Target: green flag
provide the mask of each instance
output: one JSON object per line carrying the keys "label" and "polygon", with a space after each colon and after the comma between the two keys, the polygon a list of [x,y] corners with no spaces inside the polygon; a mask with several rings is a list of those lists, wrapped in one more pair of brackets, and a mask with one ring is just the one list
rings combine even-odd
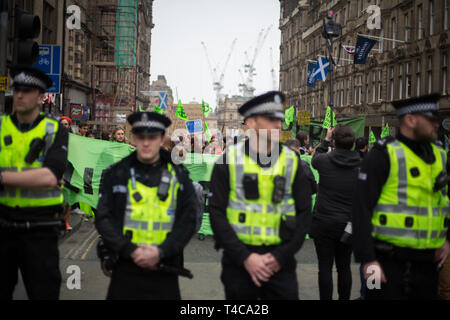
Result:
{"label": "green flag", "polygon": [[208,103],[207,103],[202,100],[202,111],[205,118],[207,118],[212,111]]}
{"label": "green flag", "polygon": [[141,107],[143,106],[139,105],[139,112],[147,112]]}
{"label": "green flag", "polygon": [[295,113],[295,108],[296,107],[292,106],[288,109],[286,109],[285,114],[285,121],[288,126],[289,124],[293,122]]}
{"label": "green flag", "polygon": [[78,202],[87,204],[93,208],[97,208],[100,183],[103,172],[113,164],[121,160],[132,153],[133,149],[128,144],[98,140],[84,137],[73,134],[69,134],[68,151],[68,158],[69,166],[74,170],[68,170],[69,175],[65,174],[66,185],[63,189],[66,203],[71,205]]}
{"label": "green flag", "polygon": [[155,104],[154,107],[154,112],[158,113],[159,114],[163,114],[164,112],[164,110],[158,107],[159,106]]}
{"label": "green flag", "polygon": [[210,142],[212,135],[209,129],[206,121],[204,122],[205,126],[205,132],[207,139],[208,143]]}
{"label": "green flag", "polygon": [[179,100],[179,102],[175,115],[175,117],[177,117],[183,120],[188,121],[190,121],[189,120],[184,110],[183,106],[181,102],[181,100]]}
{"label": "green flag", "polygon": [[335,118],[335,114],[332,109],[328,106],[327,109],[324,121],[323,122],[322,126],[324,129],[328,129],[335,126],[337,123],[337,122]]}
{"label": "green flag", "polygon": [[382,138],[384,138],[390,135],[389,128],[389,126],[387,122],[386,125],[382,132],[380,136]]}
{"label": "green flag", "polygon": [[369,143],[375,143],[377,140],[372,130],[371,130],[369,139]]}

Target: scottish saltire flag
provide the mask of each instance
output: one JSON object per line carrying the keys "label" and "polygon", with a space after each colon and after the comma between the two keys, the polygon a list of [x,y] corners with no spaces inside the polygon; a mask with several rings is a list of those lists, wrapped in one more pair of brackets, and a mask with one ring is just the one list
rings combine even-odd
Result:
{"label": "scottish saltire flag", "polygon": [[316,82],[318,80],[312,77],[313,71],[315,67],[316,63],[312,62],[308,62],[308,66],[307,81],[307,86],[314,88],[315,88]]}
{"label": "scottish saltire flag", "polygon": [[313,78],[318,79],[325,82],[328,71],[328,70],[330,63],[328,60],[322,57],[319,57],[317,61],[316,65],[313,71],[312,76]]}
{"label": "scottish saltire flag", "polygon": [[344,45],[342,45],[343,49],[348,53],[352,55],[354,55],[356,51],[356,49],[352,47]]}
{"label": "scottish saltire flag", "polygon": [[357,39],[356,49],[354,57],[354,64],[365,64],[368,56],[371,50],[377,42],[376,40],[370,39],[362,36],[358,36]]}

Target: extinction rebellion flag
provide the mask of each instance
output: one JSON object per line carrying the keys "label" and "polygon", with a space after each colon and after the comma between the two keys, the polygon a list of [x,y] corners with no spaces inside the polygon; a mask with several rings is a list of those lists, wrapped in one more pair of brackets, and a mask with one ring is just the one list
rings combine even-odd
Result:
{"label": "extinction rebellion flag", "polygon": [[354,58],[354,64],[365,64],[370,51],[378,41],[371,39],[361,36],[358,36]]}

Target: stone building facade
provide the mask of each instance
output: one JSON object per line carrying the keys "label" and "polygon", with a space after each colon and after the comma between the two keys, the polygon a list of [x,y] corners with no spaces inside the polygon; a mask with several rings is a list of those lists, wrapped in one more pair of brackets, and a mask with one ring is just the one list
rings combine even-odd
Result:
{"label": "stone building facade", "polygon": [[243,117],[239,114],[238,109],[246,102],[252,98],[248,98],[235,95],[231,97],[226,96],[220,103],[216,111],[217,117],[217,128],[222,134],[226,134],[226,131],[234,129],[237,130],[242,129]]}
{"label": "stone building facade", "polygon": [[[334,108],[338,119],[366,116],[366,127],[374,127],[376,132],[387,123],[391,126],[397,123],[391,101],[438,92],[443,95],[440,103],[441,113],[444,117],[450,114],[449,83],[448,63],[450,47],[450,0],[335,0],[331,1],[313,0],[280,0],[281,8],[280,28],[282,34],[281,45],[280,88],[287,96],[287,105],[295,105],[298,110],[310,110],[312,120],[323,120],[329,99],[329,76],[325,82],[317,81],[315,88],[307,87],[306,82],[308,61],[316,61],[318,56],[329,56],[322,33],[326,13],[332,9],[334,13],[334,20],[342,25],[342,36],[334,39],[333,51],[336,59],[339,55],[340,44],[355,47],[358,34],[384,38],[373,48],[365,65],[353,65],[353,56],[342,50],[340,54],[341,60],[333,73],[334,91]],[[367,10],[370,5],[378,5],[381,13],[381,29],[369,28],[368,21],[374,13]]]}

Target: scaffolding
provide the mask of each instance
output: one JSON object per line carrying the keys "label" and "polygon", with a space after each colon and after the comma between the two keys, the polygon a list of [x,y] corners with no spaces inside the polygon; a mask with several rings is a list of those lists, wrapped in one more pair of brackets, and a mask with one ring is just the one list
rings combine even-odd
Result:
{"label": "scaffolding", "polygon": [[136,62],[138,19],[138,0],[96,0],[90,1],[90,11],[94,18],[93,22],[94,42],[91,66],[94,90],[94,124],[105,126],[112,126],[118,124],[125,124],[126,115],[135,110],[136,80]]}

